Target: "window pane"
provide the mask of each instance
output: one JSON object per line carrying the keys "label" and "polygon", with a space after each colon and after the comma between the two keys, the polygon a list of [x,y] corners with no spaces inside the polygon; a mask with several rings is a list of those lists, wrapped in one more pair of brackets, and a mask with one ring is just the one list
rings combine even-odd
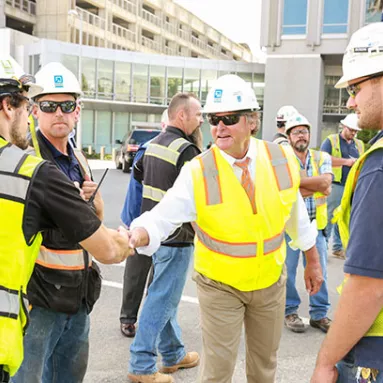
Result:
{"label": "window pane", "polygon": [[131,63],[117,62],[115,63],[116,79],[116,85],[115,96],[116,100],[125,101],[130,101],[131,99],[130,92],[131,94]]}
{"label": "window pane", "polygon": [[264,81],[264,74],[258,74],[254,73],[253,76],[253,88],[255,92],[257,100],[260,106],[260,109],[263,109],[264,91],[265,84]]}
{"label": "window pane", "polygon": [[212,85],[213,81],[217,79],[217,71],[215,70],[202,70],[201,73],[201,101],[203,104],[206,100],[207,94],[209,89]]}
{"label": "window pane", "polygon": [[82,88],[85,97],[94,98],[95,98],[96,83],[95,82],[96,70],[95,68],[96,64],[96,60],[91,58],[87,58],[83,57],[82,60]]}
{"label": "window pane", "polygon": [[97,111],[97,133],[96,140],[97,144],[96,147],[96,151],[99,152],[101,146],[105,146],[105,153],[111,153],[111,112],[105,111]]}
{"label": "window pane", "polygon": [[383,4],[381,1],[375,0],[366,0],[366,9],[365,20],[365,24],[367,24],[375,22],[379,22],[381,21],[381,17]]}
{"label": "window pane", "polygon": [[189,92],[194,93],[198,98],[199,96],[199,84],[200,70],[198,69],[185,68],[184,73],[184,92]]}
{"label": "window pane", "polygon": [[151,103],[163,105],[165,102],[164,98],[165,96],[165,66],[150,66],[150,101]]}
{"label": "window pane", "polygon": [[133,64],[133,101],[147,103],[148,101],[148,65],[144,64]]}
{"label": "window pane", "polygon": [[103,99],[112,99],[113,95],[113,61],[107,60],[98,60],[98,98]]}
{"label": "window pane", "polygon": [[75,74],[76,78],[78,77],[78,60],[79,60],[77,56],[68,55],[62,54],[62,56],[61,60],[62,64],[74,74]]}
{"label": "window pane", "polygon": [[286,35],[301,34],[306,34],[307,14],[307,0],[285,0],[284,3],[283,19],[282,34]]}
{"label": "window pane", "polygon": [[336,113],[336,114],[340,113],[340,90],[335,88],[334,87],[339,78],[338,76],[325,76],[324,99],[324,107],[323,112],[326,113]]}
{"label": "window pane", "polygon": [[125,112],[116,112],[115,115],[115,126],[114,124],[115,133],[114,135],[115,139],[119,139],[122,140],[126,134],[127,134],[130,129],[130,114]]}
{"label": "window pane", "polygon": [[169,102],[173,96],[177,93],[182,91],[182,68],[180,68],[168,67],[168,93],[167,95],[168,99],[167,101]]}
{"label": "window pane", "polygon": [[347,33],[348,15],[348,6],[349,0],[338,0],[336,1],[332,0],[325,0],[324,7],[323,32],[324,33]]}
{"label": "window pane", "polygon": [[88,110],[84,109],[81,113],[81,117],[82,137],[82,146],[87,148],[90,144],[93,148],[94,146],[94,111],[92,110]]}

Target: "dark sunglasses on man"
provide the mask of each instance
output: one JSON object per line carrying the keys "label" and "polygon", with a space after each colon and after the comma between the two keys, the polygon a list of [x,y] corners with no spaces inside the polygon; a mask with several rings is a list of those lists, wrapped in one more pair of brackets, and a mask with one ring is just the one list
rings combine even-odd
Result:
{"label": "dark sunglasses on man", "polygon": [[241,117],[245,115],[245,113],[236,113],[234,114],[227,115],[221,116],[219,116],[215,114],[207,114],[207,118],[210,125],[214,126],[218,125],[221,120],[223,124],[227,126],[231,126],[237,124],[239,121]]}
{"label": "dark sunglasses on man", "polygon": [[66,114],[67,114],[71,113],[75,111],[77,105],[77,101],[65,101],[61,102],[49,101],[41,101],[37,103],[41,111],[45,113],[52,113],[56,112],[57,108],[60,107],[61,111]]}

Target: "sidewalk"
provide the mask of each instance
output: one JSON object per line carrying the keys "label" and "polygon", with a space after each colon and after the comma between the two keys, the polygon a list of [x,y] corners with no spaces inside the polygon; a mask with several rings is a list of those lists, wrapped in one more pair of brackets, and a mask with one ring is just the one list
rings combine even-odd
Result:
{"label": "sidewalk", "polygon": [[112,169],[116,169],[116,167],[114,161],[108,160],[99,160],[89,159],[88,161],[89,165],[92,170],[106,169],[107,168]]}

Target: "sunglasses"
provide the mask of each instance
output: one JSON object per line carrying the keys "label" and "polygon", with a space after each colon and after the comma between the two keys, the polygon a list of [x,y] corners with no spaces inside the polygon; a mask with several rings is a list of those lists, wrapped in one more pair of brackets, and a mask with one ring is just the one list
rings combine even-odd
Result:
{"label": "sunglasses", "polygon": [[77,106],[77,102],[75,101],[65,101],[61,102],[49,101],[39,101],[41,102],[37,102],[41,111],[45,113],[52,113],[56,112],[57,108],[60,107],[61,111],[66,114],[68,114],[74,112]]}
{"label": "sunglasses", "polygon": [[237,124],[242,116],[245,114],[241,113],[238,113],[236,114],[235,114],[220,116],[213,114],[208,114],[207,117],[209,124],[213,126],[217,126],[221,120],[224,125],[229,126]]}
{"label": "sunglasses", "polygon": [[360,90],[360,84],[361,84],[374,78],[380,77],[383,76],[383,72],[379,72],[362,80],[358,82],[353,84],[346,87],[346,91],[347,91],[350,97],[355,98],[357,94]]}

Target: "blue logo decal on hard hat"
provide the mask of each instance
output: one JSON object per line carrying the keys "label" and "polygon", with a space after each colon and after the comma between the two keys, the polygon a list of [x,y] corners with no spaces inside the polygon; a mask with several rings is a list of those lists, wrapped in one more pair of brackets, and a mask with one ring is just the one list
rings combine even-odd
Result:
{"label": "blue logo decal on hard hat", "polygon": [[242,102],[242,99],[240,95],[239,96],[238,94],[237,99],[238,102]]}
{"label": "blue logo decal on hard hat", "polygon": [[219,103],[222,101],[222,96],[223,90],[221,89],[216,89],[214,92],[214,102]]}
{"label": "blue logo decal on hard hat", "polygon": [[55,75],[54,78],[54,86],[57,88],[62,88],[63,86],[63,76],[61,75]]}

